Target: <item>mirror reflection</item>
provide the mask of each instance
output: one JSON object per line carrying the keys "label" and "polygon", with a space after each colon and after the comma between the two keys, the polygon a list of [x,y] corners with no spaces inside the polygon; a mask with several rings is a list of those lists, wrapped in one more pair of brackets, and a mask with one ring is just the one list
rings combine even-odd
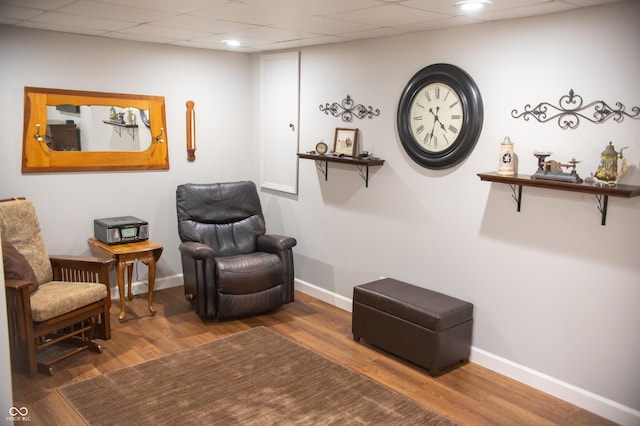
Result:
{"label": "mirror reflection", "polygon": [[50,149],[58,151],[120,151],[124,152],[137,151],[144,151],[150,147],[152,139],[149,123],[149,111],[131,107],[78,105],[65,104],[55,106],[47,105],[47,113],[46,144]]}
{"label": "mirror reflection", "polygon": [[147,170],[169,170],[169,161],[164,97],[158,96],[70,90],[49,88],[25,87],[22,168],[23,173]]}

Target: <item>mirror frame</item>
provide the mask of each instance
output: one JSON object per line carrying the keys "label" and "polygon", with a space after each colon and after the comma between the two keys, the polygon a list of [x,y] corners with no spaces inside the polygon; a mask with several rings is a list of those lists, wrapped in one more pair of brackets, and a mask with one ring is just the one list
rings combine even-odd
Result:
{"label": "mirror frame", "polygon": [[[24,100],[24,118],[22,164],[22,173],[74,172],[85,171],[168,170],[169,164],[167,134],[164,97],[130,94],[125,94],[30,87],[25,87]],[[55,106],[64,104],[130,107],[149,111],[150,130],[152,138],[150,147],[143,151],[57,151],[49,149],[45,141],[47,117],[47,106]]]}

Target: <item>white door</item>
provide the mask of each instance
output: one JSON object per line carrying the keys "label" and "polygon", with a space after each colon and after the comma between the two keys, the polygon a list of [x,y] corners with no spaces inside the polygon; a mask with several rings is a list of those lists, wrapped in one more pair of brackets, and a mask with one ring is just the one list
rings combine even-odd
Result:
{"label": "white door", "polygon": [[261,187],[290,193],[297,194],[298,172],[298,161],[297,157],[298,145],[299,97],[299,52],[289,52],[277,54],[270,54],[261,56],[260,80],[261,106],[260,110],[261,134]]}

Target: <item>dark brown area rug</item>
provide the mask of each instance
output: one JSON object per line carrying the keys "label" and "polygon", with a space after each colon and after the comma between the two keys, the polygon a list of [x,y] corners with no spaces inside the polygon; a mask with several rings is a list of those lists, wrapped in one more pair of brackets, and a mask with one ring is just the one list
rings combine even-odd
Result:
{"label": "dark brown area rug", "polygon": [[227,425],[242,424],[276,425],[299,424],[303,425],[352,424],[375,425],[454,425],[454,423],[422,407],[405,397],[359,374],[310,351],[264,327],[258,327],[247,331],[153,360],[61,387],[58,391],[89,425],[120,425],[125,424],[148,425]]}

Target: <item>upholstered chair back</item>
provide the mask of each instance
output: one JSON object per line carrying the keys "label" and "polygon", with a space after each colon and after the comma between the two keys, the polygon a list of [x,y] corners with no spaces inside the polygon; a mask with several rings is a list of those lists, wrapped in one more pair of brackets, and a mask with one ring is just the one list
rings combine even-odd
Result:
{"label": "upholstered chair back", "polygon": [[0,202],[0,228],[2,240],[14,246],[17,251],[25,257],[36,275],[39,284],[50,282],[53,278],[53,275],[51,263],[33,204],[30,200],[18,199],[8,201]]}
{"label": "upholstered chair back", "polygon": [[178,229],[181,240],[186,241],[199,242],[213,248],[217,256],[228,256],[251,253],[256,251],[256,239],[265,233],[265,224],[260,202],[255,184],[249,181],[208,184],[190,184],[180,185],[177,189],[177,207]]}

